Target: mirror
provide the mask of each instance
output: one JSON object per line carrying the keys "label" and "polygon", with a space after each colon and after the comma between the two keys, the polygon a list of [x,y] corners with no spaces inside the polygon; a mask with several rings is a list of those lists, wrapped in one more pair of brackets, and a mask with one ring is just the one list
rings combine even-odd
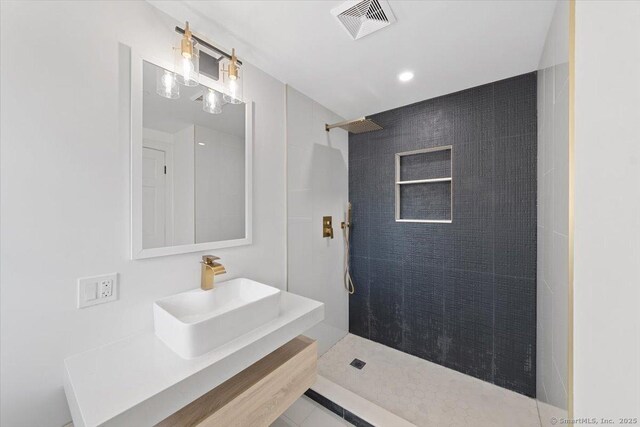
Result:
{"label": "mirror", "polygon": [[[142,258],[234,246],[250,243],[250,200],[251,104],[246,102],[230,103],[224,102],[221,84],[202,76],[198,86],[185,86],[171,80],[175,75],[165,68],[148,61],[141,60],[141,84],[135,84],[137,78],[132,78],[132,103],[134,128],[132,132],[132,208],[132,257]],[[138,89],[141,101],[136,94]]]}

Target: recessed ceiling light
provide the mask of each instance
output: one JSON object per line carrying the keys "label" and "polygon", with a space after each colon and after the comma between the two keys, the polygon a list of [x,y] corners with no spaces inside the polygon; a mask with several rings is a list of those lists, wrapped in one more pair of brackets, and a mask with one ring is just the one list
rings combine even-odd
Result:
{"label": "recessed ceiling light", "polygon": [[205,143],[199,142],[198,141],[198,145],[203,146],[205,146]]}
{"label": "recessed ceiling light", "polygon": [[398,79],[402,82],[407,82],[413,79],[414,75],[414,73],[410,71],[407,71],[403,72],[398,75]]}

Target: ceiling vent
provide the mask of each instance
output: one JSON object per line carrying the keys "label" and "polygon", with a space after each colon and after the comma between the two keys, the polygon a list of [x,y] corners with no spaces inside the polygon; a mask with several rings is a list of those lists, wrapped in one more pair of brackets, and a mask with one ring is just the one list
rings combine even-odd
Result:
{"label": "ceiling vent", "polygon": [[395,18],[387,1],[383,0],[358,0],[354,1],[348,1],[330,11],[339,21],[354,40],[358,39],[381,29],[395,22]]}

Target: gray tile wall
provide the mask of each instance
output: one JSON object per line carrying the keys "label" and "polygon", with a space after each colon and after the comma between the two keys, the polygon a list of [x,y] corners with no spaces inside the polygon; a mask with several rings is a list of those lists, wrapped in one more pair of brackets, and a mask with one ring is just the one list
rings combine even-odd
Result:
{"label": "gray tile wall", "polygon": [[[351,266],[357,292],[350,298],[350,332],[529,396],[536,395],[536,155],[537,151],[536,74],[530,73],[374,115],[373,119],[385,128],[381,131],[349,136],[349,196],[353,206]],[[453,220],[452,224],[396,223],[394,217],[394,154],[398,152],[452,144]],[[419,212],[430,207],[427,202],[406,207]]]}

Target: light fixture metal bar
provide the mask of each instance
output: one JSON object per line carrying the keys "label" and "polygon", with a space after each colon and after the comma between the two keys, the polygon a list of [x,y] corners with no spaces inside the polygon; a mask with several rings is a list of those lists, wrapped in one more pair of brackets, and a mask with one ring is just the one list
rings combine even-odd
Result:
{"label": "light fixture metal bar", "polygon": [[[232,55],[223,50],[218,48],[203,40],[192,34],[192,38],[197,42],[208,49],[209,49],[230,60],[232,59]],[[184,34],[185,30],[179,26],[175,26],[175,31],[180,34]],[[242,65],[242,62],[240,60],[236,60],[238,65]]]}

